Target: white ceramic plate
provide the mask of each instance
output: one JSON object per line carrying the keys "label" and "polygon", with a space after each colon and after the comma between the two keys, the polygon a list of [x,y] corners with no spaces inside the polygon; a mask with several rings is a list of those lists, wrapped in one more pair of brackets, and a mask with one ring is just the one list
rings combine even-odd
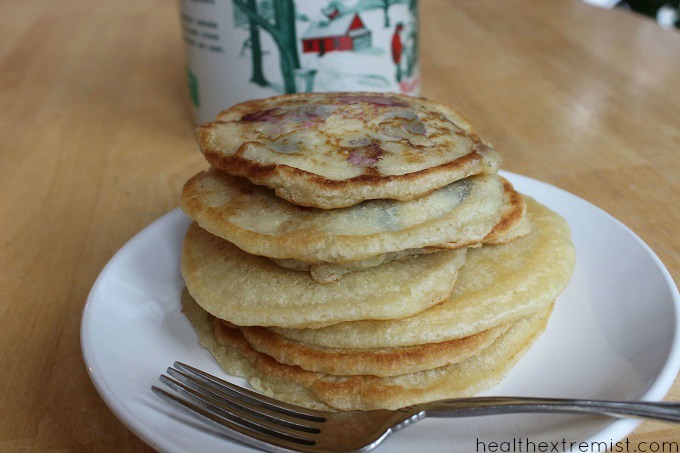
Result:
{"label": "white ceramic plate", "polygon": [[[484,394],[568,397],[595,399],[662,399],[676,378],[680,365],[678,314],[680,296],[668,272],[650,248],[621,223],[590,203],[555,187],[518,175],[503,173],[520,190],[562,214],[570,224],[577,253],[576,267],[570,285],[559,299],[547,330],[501,384]],[[213,434],[208,428],[176,411],[149,390],[165,369],[177,359],[225,377],[210,355],[198,345],[194,331],[180,311],[180,294],[184,285],[179,269],[181,240],[190,221],[178,210],[173,210],[144,229],[130,241],[111,259],[93,286],[83,313],[81,333],[82,352],[91,378],[103,399],[123,423],[151,446],[161,451],[253,451],[249,448]],[[507,415],[464,419],[427,419],[389,437],[378,451],[419,452],[433,451],[461,452],[482,451],[483,443],[528,439],[533,442],[618,441],[637,426],[637,421],[590,416],[552,415]],[[229,378],[244,385],[244,380]]]}

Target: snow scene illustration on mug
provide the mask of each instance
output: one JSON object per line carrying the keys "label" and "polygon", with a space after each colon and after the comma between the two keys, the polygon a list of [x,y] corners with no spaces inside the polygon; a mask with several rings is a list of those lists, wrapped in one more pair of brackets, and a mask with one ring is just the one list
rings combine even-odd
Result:
{"label": "snow scene illustration on mug", "polygon": [[[418,48],[418,13],[417,0],[333,0],[329,1],[309,0],[232,0],[234,7],[234,27],[242,31],[243,39],[240,43],[238,58],[251,67],[249,82],[272,90],[272,94],[317,91],[390,91],[417,95],[419,87]],[[278,65],[272,65],[273,60],[278,60]]]}

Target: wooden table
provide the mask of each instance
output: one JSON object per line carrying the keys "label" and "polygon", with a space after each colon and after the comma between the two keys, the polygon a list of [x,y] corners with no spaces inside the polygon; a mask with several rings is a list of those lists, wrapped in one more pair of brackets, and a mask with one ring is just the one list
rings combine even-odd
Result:
{"label": "wooden table", "polygon": [[[0,450],[144,451],[148,448],[116,419],[97,394],[86,373],[79,346],[80,317],[90,286],[111,255],[146,224],[176,207],[182,182],[206,165],[194,144],[185,79],[177,4],[163,1],[72,1],[51,2],[14,0],[0,3],[0,231],[0,286],[3,295],[0,304]],[[476,124],[480,132],[504,154],[504,168],[555,184],[596,204],[624,222],[655,250],[677,281],[680,276],[680,185],[678,181],[680,138],[680,32],[660,30],[652,21],[622,10],[602,10],[574,0],[549,1],[509,0],[462,1],[429,0],[421,2],[424,95],[458,107]],[[680,441],[680,427],[646,422],[630,436],[631,445],[643,441]],[[676,382],[667,398],[680,401],[680,380]]]}

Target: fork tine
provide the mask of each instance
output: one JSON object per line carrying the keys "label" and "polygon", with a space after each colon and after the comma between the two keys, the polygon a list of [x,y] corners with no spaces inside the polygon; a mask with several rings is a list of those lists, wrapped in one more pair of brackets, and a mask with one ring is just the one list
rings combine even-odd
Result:
{"label": "fork tine", "polygon": [[255,430],[251,429],[213,412],[209,409],[205,408],[186,400],[155,386],[152,386],[152,391],[165,400],[182,409],[189,414],[199,418],[208,424],[222,434],[246,444],[259,448],[263,450],[276,453],[281,452],[314,452],[318,450],[314,447],[315,441],[303,440],[294,438],[290,439],[274,436]]}
{"label": "fork tine", "polygon": [[310,439],[304,435],[317,434],[321,431],[318,427],[305,425],[267,410],[259,407],[253,407],[233,396],[208,388],[192,381],[177,380],[161,374],[160,381],[182,395],[200,404],[208,404],[222,415],[227,417],[236,416],[246,424],[255,426],[259,429],[263,429],[294,437],[302,437]]}
{"label": "fork tine", "polygon": [[173,366],[187,376],[191,376],[194,381],[203,383],[220,391],[237,396],[241,401],[246,400],[251,403],[269,410],[277,412],[304,420],[319,422],[324,422],[325,418],[322,412],[288,404],[233,384],[218,378],[203,371],[180,362],[175,362]]}

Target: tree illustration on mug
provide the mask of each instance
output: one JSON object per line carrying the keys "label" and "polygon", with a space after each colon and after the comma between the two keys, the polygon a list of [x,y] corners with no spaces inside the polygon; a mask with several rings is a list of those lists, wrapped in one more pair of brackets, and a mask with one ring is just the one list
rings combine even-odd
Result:
{"label": "tree illustration on mug", "polygon": [[266,31],[272,38],[279,52],[279,58],[285,93],[296,93],[295,71],[301,67],[297,47],[297,41],[295,24],[296,16],[294,0],[274,0],[270,2],[260,2],[259,7],[257,0],[232,0],[235,6],[248,17],[250,35],[249,42],[244,43],[244,47],[250,47],[252,63],[252,74],[251,81],[262,86],[269,86],[262,70],[262,59],[263,55],[259,33],[259,29]]}

